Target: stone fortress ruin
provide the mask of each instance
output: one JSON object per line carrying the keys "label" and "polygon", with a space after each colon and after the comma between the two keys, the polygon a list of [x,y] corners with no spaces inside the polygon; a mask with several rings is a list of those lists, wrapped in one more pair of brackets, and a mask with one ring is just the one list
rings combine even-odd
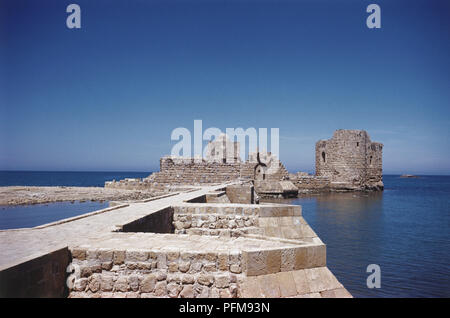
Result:
{"label": "stone fortress ruin", "polygon": [[371,142],[370,138],[366,131],[360,130],[337,130],[331,139],[327,140],[321,140],[316,143],[316,176],[327,177],[329,180],[331,189],[340,190],[383,190],[382,173],[382,152],[383,144],[376,142]]}
{"label": "stone fortress ruin", "polygon": [[304,173],[289,174],[280,161],[269,153],[250,154],[248,160],[242,162],[237,153],[238,145],[222,137],[208,145],[208,155],[205,159],[161,157],[161,170],[142,180],[124,180],[106,183],[106,187],[154,189],[170,189],[167,194],[144,200],[113,204],[108,208],[35,227],[0,231],[0,297],[136,297],[143,298],[156,297],[187,298],[218,297],[242,297],[246,298],[269,297],[353,297],[328,268],[326,262],[326,246],[302,217],[302,206],[259,202],[261,196],[294,196],[300,190],[317,191],[382,189],[381,172],[381,144],[371,142],[365,131],[337,131],[330,141],[319,141],[315,147],[319,161],[315,177]]}
{"label": "stone fortress ruin", "polygon": [[152,188],[163,190],[176,185],[195,185],[225,182],[235,180],[246,180],[252,182],[258,195],[262,197],[291,197],[303,192],[320,191],[358,191],[383,190],[382,173],[382,143],[371,142],[369,135],[363,130],[337,130],[331,139],[317,141],[315,150],[316,164],[316,172],[314,176],[304,172],[289,173],[280,160],[269,152],[262,152],[250,153],[247,161],[241,161],[239,154],[239,143],[231,141],[224,134],[208,144],[205,158],[186,158],[167,156],[160,158],[160,170],[143,179],[128,179],[117,181],[106,182],[104,187],[132,189],[145,189]]}

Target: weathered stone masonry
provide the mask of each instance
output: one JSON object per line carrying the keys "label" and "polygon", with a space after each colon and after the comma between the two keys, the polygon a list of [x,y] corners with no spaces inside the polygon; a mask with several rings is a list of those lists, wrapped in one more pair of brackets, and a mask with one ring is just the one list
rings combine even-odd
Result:
{"label": "weathered stone masonry", "polygon": [[366,132],[361,130],[336,130],[331,140],[321,140],[316,143],[316,176],[325,177],[329,178],[331,187],[338,190],[383,190],[382,175],[382,150],[383,146],[381,143],[371,142],[370,138]]}
{"label": "weathered stone masonry", "polygon": [[[301,207],[276,204],[254,204],[253,186],[235,184],[229,190],[225,188],[231,185],[204,186],[154,199],[131,203],[100,213],[96,212],[30,229],[0,231],[1,240],[0,259],[1,266],[0,293],[3,297],[11,296],[92,297],[352,297],[326,266],[326,247],[301,216]],[[241,203],[232,203],[236,199]]]}
{"label": "weathered stone masonry", "polygon": [[70,293],[70,297],[181,297],[185,298],[200,297],[347,297],[351,296],[326,267],[326,247],[303,219],[300,206],[272,204],[226,203],[208,203],[208,198],[222,197],[225,191],[218,191],[216,196],[209,195],[195,203],[188,202],[172,206],[170,212],[173,217],[174,234],[141,233],[147,229],[141,226],[138,233],[123,232],[94,242],[72,248],[73,265],[77,270]]}
{"label": "weathered stone masonry", "polygon": [[[226,182],[236,180],[252,180],[258,194],[263,197],[284,196],[282,197],[296,196],[298,192],[321,191],[346,191],[383,190],[382,173],[382,143],[372,142],[366,131],[361,130],[337,130],[330,140],[321,140],[316,143],[316,172],[314,176],[303,173],[290,174],[279,160],[269,153],[251,153],[247,161],[242,162],[237,152],[238,145],[223,138],[209,145],[210,153],[206,159],[192,158],[162,157],[160,161],[160,170],[141,180],[124,180],[105,183],[105,187],[133,189],[149,189],[166,190],[172,186],[208,184]],[[228,155],[227,150],[233,149]]]}

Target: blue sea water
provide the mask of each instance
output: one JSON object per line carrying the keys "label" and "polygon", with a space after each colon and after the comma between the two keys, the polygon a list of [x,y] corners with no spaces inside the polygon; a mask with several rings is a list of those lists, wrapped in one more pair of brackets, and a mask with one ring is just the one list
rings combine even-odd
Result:
{"label": "blue sea water", "polygon": [[45,204],[10,206],[0,206],[0,230],[20,228],[28,228],[72,217],[105,208],[109,206],[109,202],[97,202],[91,201],[81,202],[75,201],[74,203],[68,202],[58,202]]}
{"label": "blue sea water", "polygon": [[[0,230],[17,228],[32,227],[83,214],[105,208],[109,206],[109,202],[79,202],[77,201],[73,203],[69,202],[60,202],[45,204],[10,206],[0,206]],[[105,181],[118,180],[126,178],[141,178],[149,176],[150,172],[55,172],[33,171],[0,171],[0,186],[71,186],[100,187],[104,186]]]}
{"label": "blue sea water", "polygon": [[[422,176],[416,179],[409,179],[388,175],[383,178],[385,190],[379,193],[335,193],[305,196],[288,202],[302,205],[304,218],[327,246],[327,265],[345,287],[356,297],[450,297],[450,176]],[[369,264],[378,264],[381,270],[381,289],[369,289],[365,282],[370,273],[365,273]]]}
{"label": "blue sea water", "polygon": [[[303,216],[327,246],[327,264],[334,274],[355,297],[450,297],[450,176],[422,176],[416,179],[403,179],[398,176],[388,175],[384,177],[385,191],[376,193],[334,193],[304,196],[296,199],[284,200],[284,202],[303,205]],[[115,179],[145,177],[149,172],[0,172],[0,185],[93,186],[102,186],[105,181]],[[0,208],[0,229],[8,217],[14,218],[14,227],[34,226],[103,208],[99,202],[88,202],[72,204],[67,202],[55,204]],[[381,269],[381,289],[367,289],[366,280],[369,274],[365,270],[369,264],[378,264]]]}

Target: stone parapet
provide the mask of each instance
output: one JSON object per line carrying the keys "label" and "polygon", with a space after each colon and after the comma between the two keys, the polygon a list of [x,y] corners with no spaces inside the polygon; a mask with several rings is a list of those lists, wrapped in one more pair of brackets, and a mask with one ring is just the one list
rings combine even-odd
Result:
{"label": "stone parapet", "polygon": [[321,176],[301,175],[298,174],[291,176],[291,180],[296,187],[298,188],[299,192],[306,192],[325,191],[330,190],[330,178],[325,176]]}
{"label": "stone parapet", "polygon": [[371,141],[369,136],[365,130],[345,130],[341,129],[335,131],[332,138],[328,140],[321,140],[316,143],[316,176],[327,176],[330,180],[330,189],[339,191],[348,190],[352,191],[357,190],[383,190],[382,175],[382,154],[383,144]]}
{"label": "stone parapet", "polygon": [[[99,240],[90,245],[84,245],[71,248],[73,273],[70,279],[69,297],[234,297],[245,297],[250,292],[248,284],[250,277],[261,277],[272,274],[284,277],[282,273],[292,273],[299,270],[322,268],[326,265],[325,245],[319,241],[314,243],[305,243],[275,239],[270,240],[250,238],[209,238],[190,235],[156,235],[151,233],[123,233],[118,237]],[[328,276],[336,282],[336,286],[326,285],[327,280],[321,283],[330,290],[342,287],[330,272]],[[286,284],[296,284],[293,279]],[[307,292],[318,292],[311,288]],[[283,284],[280,288],[287,288]]]}

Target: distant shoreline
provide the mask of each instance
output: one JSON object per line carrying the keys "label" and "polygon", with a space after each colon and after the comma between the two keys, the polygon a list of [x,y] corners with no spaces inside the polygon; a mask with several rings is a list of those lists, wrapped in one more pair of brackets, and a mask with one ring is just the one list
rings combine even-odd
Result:
{"label": "distant shoreline", "polygon": [[404,174],[399,177],[401,178],[419,178],[419,176],[410,174]]}
{"label": "distant shoreline", "polygon": [[118,201],[141,200],[153,197],[162,193],[142,190],[109,189],[101,187],[77,187],[55,186],[44,187],[34,186],[4,186],[0,188],[0,205],[8,206],[17,205],[27,205],[49,203],[69,201]]}

